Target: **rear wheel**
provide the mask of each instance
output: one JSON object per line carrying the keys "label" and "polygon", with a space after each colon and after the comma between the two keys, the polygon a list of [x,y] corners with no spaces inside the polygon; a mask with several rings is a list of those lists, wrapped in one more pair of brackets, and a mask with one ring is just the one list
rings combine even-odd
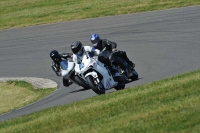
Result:
{"label": "rear wheel", "polygon": [[138,79],[138,74],[135,70],[134,68],[133,70],[133,76],[130,77],[133,81]]}
{"label": "rear wheel", "polygon": [[125,81],[124,77],[120,76],[121,77],[116,77],[115,80],[116,82],[117,80],[118,84],[116,87],[113,87],[117,90],[121,90],[125,88]]}
{"label": "rear wheel", "polygon": [[96,82],[94,78],[93,77],[89,75],[89,76],[86,77],[86,79],[89,85],[95,93],[100,94],[105,94],[105,90],[102,84],[101,83],[101,82],[97,84],[98,83],[94,83]]}

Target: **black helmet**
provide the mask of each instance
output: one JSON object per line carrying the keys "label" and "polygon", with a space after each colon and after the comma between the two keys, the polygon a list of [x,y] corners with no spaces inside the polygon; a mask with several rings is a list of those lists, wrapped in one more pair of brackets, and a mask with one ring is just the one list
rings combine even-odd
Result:
{"label": "black helmet", "polygon": [[59,61],[60,60],[60,56],[58,52],[55,50],[54,50],[50,52],[50,56],[53,61]]}
{"label": "black helmet", "polygon": [[78,52],[82,52],[82,43],[80,41],[76,41],[71,44],[71,49],[74,54],[78,54]]}
{"label": "black helmet", "polygon": [[96,47],[101,39],[99,35],[100,34],[92,34],[90,38],[90,40],[94,47]]}

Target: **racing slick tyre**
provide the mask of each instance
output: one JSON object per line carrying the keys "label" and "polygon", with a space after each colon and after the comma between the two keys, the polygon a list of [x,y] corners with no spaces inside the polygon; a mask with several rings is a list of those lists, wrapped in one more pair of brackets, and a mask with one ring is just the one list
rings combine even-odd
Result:
{"label": "racing slick tyre", "polygon": [[85,89],[90,89],[90,87],[87,83],[86,85],[86,82],[81,79],[81,78],[76,75],[71,78],[77,83],[77,84],[81,86]]}
{"label": "racing slick tyre", "polygon": [[115,77],[114,80],[119,83],[118,84],[116,87],[113,87],[117,90],[121,90],[125,88],[125,81],[124,77],[120,76],[121,77]]}
{"label": "racing slick tyre", "polygon": [[68,79],[63,78],[63,86],[67,87],[69,86],[74,82],[72,82]]}
{"label": "racing slick tyre", "polygon": [[138,79],[138,74],[135,70],[134,68],[133,71],[133,76],[129,77],[132,79],[130,80],[134,80],[133,81]]}
{"label": "racing slick tyre", "polygon": [[101,81],[100,84],[96,84],[95,82],[96,82],[94,78],[90,75],[86,77],[86,81],[87,81],[91,89],[96,93],[100,95],[101,94],[105,94],[105,90],[102,84],[101,85]]}

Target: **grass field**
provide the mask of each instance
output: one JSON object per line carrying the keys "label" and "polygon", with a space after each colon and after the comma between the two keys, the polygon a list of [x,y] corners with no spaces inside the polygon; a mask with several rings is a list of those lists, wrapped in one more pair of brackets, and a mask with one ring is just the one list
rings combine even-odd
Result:
{"label": "grass field", "polygon": [[115,15],[132,13],[148,11],[159,10],[181,7],[196,5],[200,4],[200,0],[0,0],[0,29],[4,29],[16,27],[22,27],[26,26],[44,24],[60,22],[75,20],[90,18],[94,18],[98,17]]}
{"label": "grass field", "polygon": [[1,100],[0,107],[0,114],[2,114],[13,110],[24,106],[36,101],[52,93],[55,89],[56,88],[40,89],[34,89],[34,88],[31,84],[24,81],[9,81],[5,83],[0,83],[0,102]]}
{"label": "grass field", "polygon": [[76,132],[78,133],[82,132],[93,133],[142,133],[146,132],[151,133],[200,133],[200,87],[200,70],[189,73],[180,75],[174,77],[143,85],[95,97],[63,106],[55,107],[47,109],[21,117],[3,122],[0,123],[0,132],[3,133],[13,132],[18,133],[26,132],[33,133],[33,132],[42,133],[46,132],[51,133],[72,133]]}
{"label": "grass field", "polygon": [[[55,107],[47,109],[11,120],[5,121],[0,123],[0,133],[18,133],[27,132],[31,133],[35,132],[40,133],[48,132],[49,133],[68,133],[72,132],[103,133],[146,133],[199,133],[200,131],[200,77],[200,70],[196,70],[196,71],[155,82],[139,86],[108,94],[95,97],[63,106]],[[61,22],[90,18],[132,13],[165,9],[198,5],[200,5],[200,0],[113,0],[58,0],[54,1],[46,0],[0,0],[0,30],[27,26]],[[30,85],[23,87],[17,87],[11,82],[8,84],[0,84],[1,96],[0,98],[1,102],[1,113],[6,112],[25,105],[39,98],[43,97],[51,92],[38,92],[38,94],[28,87]],[[19,103],[16,107],[13,103]],[[26,94],[20,94],[20,92],[24,92]],[[2,92],[6,89],[7,92]]]}

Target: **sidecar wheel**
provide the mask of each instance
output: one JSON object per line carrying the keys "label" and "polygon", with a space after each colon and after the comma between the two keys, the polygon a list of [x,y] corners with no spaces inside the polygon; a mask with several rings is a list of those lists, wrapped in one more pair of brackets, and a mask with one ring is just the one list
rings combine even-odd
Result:
{"label": "sidecar wheel", "polygon": [[89,85],[95,93],[100,94],[98,95],[102,94],[105,94],[105,89],[101,88],[97,85],[94,83],[94,78],[93,77],[89,75],[89,76],[86,77],[86,79]]}

